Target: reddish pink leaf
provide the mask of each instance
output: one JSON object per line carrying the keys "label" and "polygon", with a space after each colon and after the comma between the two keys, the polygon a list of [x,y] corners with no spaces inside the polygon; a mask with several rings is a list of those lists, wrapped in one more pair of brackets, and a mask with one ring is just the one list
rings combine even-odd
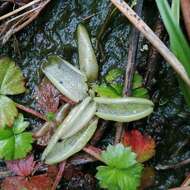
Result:
{"label": "reddish pink leaf", "polygon": [[131,146],[132,150],[137,154],[137,159],[139,162],[143,162],[148,160],[154,156],[155,152],[155,141],[149,136],[145,135],[143,136],[141,132],[137,130],[131,130],[133,131],[128,131],[125,133],[124,140],[123,144],[126,146]]}
{"label": "reddish pink leaf", "polygon": [[15,173],[16,175],[21,176],[25,176],[23,177],[29,176],[32,172],[36,164],[36,161],[35,163],[33,155],[31,155],[24,159],[20,160],[8,161],[6,162],[8,169]]}
{"label": "reddish pink leaf", "polygon": [[43,113],[54,112],[56,112],[58,108],[59,105],[60,93],[52,84],[47,78],[44,78],[40,84],[37,90],[36,89],[36,94],[35,94],[38,105],[38,106]]}
{"label": "reddish pink leaf", "polygon": [[24,189],[31,190],[50,190],[53,183],[53,180],[46,175],[45,174],[43,175],[34,176],[30,178],[21,177],[19,176],[11,177],[7,177],[3,182],[1,186],[2,189],[5,190],[20,190]]}

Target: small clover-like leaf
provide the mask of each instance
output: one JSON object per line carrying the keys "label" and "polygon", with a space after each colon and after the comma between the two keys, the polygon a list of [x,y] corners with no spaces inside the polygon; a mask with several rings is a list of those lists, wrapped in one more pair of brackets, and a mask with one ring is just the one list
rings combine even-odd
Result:
{"label": "small clover-like leaf", "polygon": [[141,164],[136,161],[136,153],[132,152],[130,148],[126,148],[121,144],[119,144],[115,146],[108,146],[107,150],[103,152],[101,156],[103,160],[107,165],[108,166],[101,166],[97,167],[98,173],[97,171],[96,177],[99,181],[102,188],[105,188],[111,190],[126,190],[124,189],[131,190],[136,190],[140,183],[141,173],[143,168]]}
{"label": "small clover-like leaf", "polygon": [[23,120],[22,116],[19,116],[19,117],[16,121],[13,126],[13,128],[10,128],[6,126],[4,128],[0,128],[0,158],[3,159],[8,160],[19,159],[25,157],[27,153],[31,151],[32,147],[31,144],[33,141],[32,137],[32,133],[28,132],[23,132],[24,130],[28,125],[28,123],[23,121]]}
{"label": "small clover-like leaf", "polygon": [[6,125],[11,126],[13,124],[14,120],[18,113],[15,103],[9,98],[3,95],[0,95],[0,127],[2,127]]}
{"label": "small clover-like leaf", "polygon": [[24,79],[21,71],[20,70],[11,59],[5,57],[0,59],[0,94],[5,95],[14,95],[22,93],[25,91],[24,83]]}

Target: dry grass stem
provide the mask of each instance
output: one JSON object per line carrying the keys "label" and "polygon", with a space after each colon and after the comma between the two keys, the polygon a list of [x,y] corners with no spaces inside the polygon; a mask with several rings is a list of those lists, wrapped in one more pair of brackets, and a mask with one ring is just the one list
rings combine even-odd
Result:
{"label": "dry grass stem", "polygon": [[3,45],[4,44],[9,40],[11,36],[21,30],[29,24],[34,20],[35,20],[40,13],[43,9],[51,0],[33,0],[33,1],[27,4],[20,7],[15,10],[0,17],[0,22],[1,20],[0,27],[0,41]]}

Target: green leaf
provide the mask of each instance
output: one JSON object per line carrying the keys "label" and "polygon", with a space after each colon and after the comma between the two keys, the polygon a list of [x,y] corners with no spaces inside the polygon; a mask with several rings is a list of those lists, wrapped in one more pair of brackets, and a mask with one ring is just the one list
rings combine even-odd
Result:
{"label": "green leaf", "polygon": [[105,78],[107,82],[107,83],[111,83],[115,81],[116,79],[124,74],[124,71],[122,69],[116,68],[117,69],[113,69],[109,71]]}
{"label": "green leaf", "polygon": [[[190,66],[189,62],[190,58],[190,48],[188,42],[185,37],[183,33],[180,28],[179,23],[179,14],[178,16],[179,8],[179,2],[177,2],[178,0],[175,2],[173,0],[173,8],[171,9],[167,1],[163,0],[156,0],[157,5],[163,20],[166,28],[169,34],[172,52],[173,52],[183,65],[189,77],[190,75]],[[183,94],[188,105],[190,106],[190,88],[180,79],[179,78],[179,83]]]}
{"label": "green leaf", "polygon": [[133,89],[139,88],[142,87],[143,79],[141,75],[137,72],[134,74],[133,81]]}
{"label": "green leaf", "polygon": [[105,84],[100,84],[102,85],[97,86],[99,85],[95,86],[95,92],[96,92],[98,96],[105,97],[113,98],[120,97],[120,96],[115,89],[110,86],[109,86]]}
{"label": "green leaf", "polygon": [[82,73],[75,67],[59,57],[60,56],[49,56],[48,58],[48,62],[44,64],[43,63],[42,69],[47,78],[48,78],[61,93],[70,99],[75,102],[79,102],[79,101],[84,99],[87,95],[88,85],[87,87],[86,80],[86,76]]}
{"label": "green leaf", "polygon": [[150,101],[146,99],[140,98],[134,98],[130,97],[124,98],[107,98],[98,97],[94,98],[95,103],[96,101],[97,106],[97,110],[96,115],[101,118],[107,120],[122,122],[128,122],[138,120],[143,118],[147,116],[152,113],[153,109],[153,103]]}
{"label": "green leaf", "polygon": [[0,94],[3,95],[14,95],[19,94],[25,92],[24,81],[24,79],[21,71],[20,70],[11,59],[7,58],[1,58],[0,61]]}
{"label": "green leaf", "polygon": [[11,126],[13,123],[15,119],[18,114],[18,112],[14,102],[9,98],[3,95],[0,95],[0,128],[5,126],[6,125]]}
{"label": "green leaf", "polygon": [[110,144],[105,152],[104,150],[101,156],[103,160],[107,165],[108,166],[101,166],[97,167],[98,173],[97,171],[96,177],[99,181],[101,187],[104,188],[111,190],[136,190],[140,183],[140,180],[143,167],[141,164],[136,161],[136,154],[130,150],[132,149],[128,147],[125,147],[121,144],[117,144],[116,146],[111,146]]}
{"label": "green leaf", "polygon": [[143,79],[141,75],[137,72],[136,72],[133,79],[133,84],[132,93],[133,97],[144,98],[149,98],[148,90],[146,88],[142,87],[143,85]]}
{"label": "green leaf", "polygon": [[17,118],[14,123],[13,128],[14,134],[18,134],[23,132],[29,125],[29,122],[24,121],[24,118],[22,114],[19,114]]}
{"label": "green leaf", "polygon": [[114,88],[114,89],[120,97],[122,97],[123,91],[123,84],[114,83],[110,85],[112,86],[110,87]]}
{"label": "green leaf", "polygon": [[87,79],[91,82],[97,80],[98,76],[98,71],[99,69],[96,57],[91,43],[90,38],[86,29],[82,24],[79,24],[77,28],[77,32],[78,48],[79,60],[80,70],[84,72],[87,77]]}
{"label": "green leaf", "polygon": [[32,137],[32,133],[28,132],[23,132],[26,128],[28,126],[28,122],[24,122],[24,120],[22,115],[19,115],[19,116],[16,120],[13,126],[13,128],[6,127],[2,128],[0,128],[0,158],[3,159],[3,158],[6,160],[20,159],[26,156],[28,152],[30,152],[32,148],[31,144],[33,141]]}
{"label": "green leaf", "polygon": [[132,93],[134,97],[145,98],[149,98],[148,91],[146,88],[135,88],[137,89],[134,89],[133,88]]}
{"label": "green leaf", "polygon": [[173,1],[172,2],[172,6],[171,7],[172,13],[174,17],[175,18],[177,23],[179,24],[180,18],[180,0],[175,0]]}
{"label": "green leaf", "polygon": [[65,160],[74,154],[80,151],[87,143],[90,140],[94,133],[97,127],[98,119],[97,119],[90,121],[89,126],[88,126],[84,128],[80,131],[74,135],[69,138],[67,138],[61,142],[56,143],[54,147],[51,152],[47,155],[46,160],[45,159],[46,164],[54,164],[62,161]]}
{"label": "green leaf", "polygon": [[96,105],[89,96],[87,98],[83,100],[80,104],[76,105],[67,116],[55,132],[48,143],[48,145],[44,151],[43,154],[42,159],[44,159],[52,150],[59,139],[63,139],[68,138],[72,136],[78,132],[88,124],[88,123],[93,117],[96,111]]}
{"label": "green leaf", "polygon": [[52,121],[55,120],[56,116],[57,115],[53,112],[49,112],[46,114],[46,118],[47,116],[48,121]]}

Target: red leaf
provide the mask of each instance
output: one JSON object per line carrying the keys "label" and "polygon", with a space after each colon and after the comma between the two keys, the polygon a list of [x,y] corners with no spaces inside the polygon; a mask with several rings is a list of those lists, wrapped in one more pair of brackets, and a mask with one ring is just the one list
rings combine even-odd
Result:
{"label": "red leaf", "polygon": [[34,159],[33,154],[25,159],[21,160],[9,161],[6,162],[8,169],[15,173],[15,174],[19,176],[9,177],[8,177],[2,182],[1,189],[6,190],[19,190],[23,189],[32,190],[50,190],[53,184],[53,180],[57,174],[58,172],[56,166],[50,166],[48,167],[48,171],[46,174],[40,175],[32,176],[33,172],[39,167],[40,163],[36,163],[36,161],[34,161]]}
{"label": "red leaf", "polygon": [[34,168],[36,164],[36,161],[35,163],[33,155],[31,155],[24,159],[20,160],[8,161],[6,162],[8,169],[15,173],[15,174],[19,176],[23,176],[26,177],[30,175],[34,169]]}
{"label": "red leaf", "polygon": [[1,186],[2,189],[5,190],[19,190],[23,189],[32,190],[50,190],[53,183],[52,179],[50,178],[45,174],[43,175],[34,176],[30,178],[21,177],[19,176],[11,177],[7,177],[3,182]]}
{"label": "red leaf", "polygon": [[37,89],[35,95],[37,100],[38,106],[43,113],[54,112],[56,112],[58,108],[59,105],[60,93],[52,84],[47,78],[44,78]]}
{"label": "red leaf", "polygon": [[124,140],[123,144],[126,146],[131,146],[132,150],[137,154],[137,159],[139,162],[143,162],[148,160],[154,156],[155,152],[155,141],[149,136],[145,135],[143,136],[141,132],[137,130],[131,130],[133,131],[128,131],[125,133]]}

